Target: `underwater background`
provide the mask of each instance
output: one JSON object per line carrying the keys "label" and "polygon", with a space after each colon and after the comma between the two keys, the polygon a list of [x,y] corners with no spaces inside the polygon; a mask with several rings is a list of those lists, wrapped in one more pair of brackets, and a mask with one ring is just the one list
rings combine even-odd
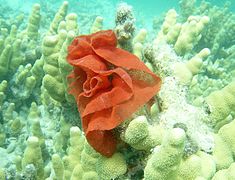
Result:
{"label": "underwater background", "polygon": [[235,2],[222,0],[122,0],[47,0],[0,0],[0,180],[161,180],[235,180],[235,170]]}

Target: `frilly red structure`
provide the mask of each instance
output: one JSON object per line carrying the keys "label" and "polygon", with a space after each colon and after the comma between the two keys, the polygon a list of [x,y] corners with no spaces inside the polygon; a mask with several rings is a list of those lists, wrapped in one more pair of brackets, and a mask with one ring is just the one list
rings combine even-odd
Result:
{"label": "frilly red structure", "polygon": [[112,156],[116,149],[117,140],[112,131],[116,127],[135,112],[140,107],[150,100],[160,89],[161,79],[148,69],[144,63],[134,55],[129,52],[119,48],[117,48],[117,40],[115,34],[112,30],[105,30],[89,35],[85,35],[76,37],[68,48],[68,53],[67,60],[74,68],[73,72],[69,75],[70,86],[69,84],[70,93],[75,97],[82,120],[82,124],[88,143],[98,152],[107,157]]}

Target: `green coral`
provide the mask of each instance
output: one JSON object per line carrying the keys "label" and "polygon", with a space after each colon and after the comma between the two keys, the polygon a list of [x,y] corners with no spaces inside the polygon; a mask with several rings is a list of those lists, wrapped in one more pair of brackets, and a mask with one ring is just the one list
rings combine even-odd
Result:
{"label": "green coral", "polygon": [[64,167],[63,162],[61,158],[58,154],[54,154],[52,157],[52,166],[54,171],[55,177],[57,180],[63,180],[64,178]]}
{"label": "green coral", "polygon": [[234,157],[235,153],[235,136],[233,135],[235,127],[235,120],[233,120],[233,121],[228,124],[227,124],[220,128],[220,131],[219,129],[218,133],[222,138],[228,146],[231,151],[233,154]]}
{"label": "green coral", "polygon": [[44,177],[44,167],[43,163],[41,150],[39,140],[37,137],[31,136],[33,137],[29,137],[27,141],[27,148],[25,150],[24,155],[22,159],[22,168],[25,169],[28,164],[33,164],[36,169],[37,175],[36,174],[36,179],[40,179]]}
{"label": "green coral", "polygon": [[186,23],[183,24],[179,35],[176,42],[174,46],[174,48],[177,54],[182,55],[190,51],[193,47],[195,43],[199,41],[201,37],[200,33],[201,33],[203,29],[209,21],[209,17],[205,16],[201,17],[193,16],[189,16]]}
{"label": "green coral", "polygon": [[216,126],[221,126],[220,123],[224,124],[223,123],[223,122],[230,113],[235,110],[234,108],[235,106],[235,81],[233,81],[222,89],[217,91],[212,92],[210,95],[205,98],[206,103],[208,104],[211,118],[211,125]]}
{"label": "green coral", "polygon": [[32,9],[31,15],[29,19],[29,22],[27,28],[27,34],[30,39],[32,39],[37,40],[37,39],[39,35],[38,31],[40,24],[41,15],[40,14],[40,5],[38,4],[34,4],[34,5]]}
{"label": "green coral", "polygon": [[182,129],[178,128],[176,128],[169,132],[169,134],[165,137],[164,137],[163,141],[160,147],[156,149],[155,150],[155,151],[149,159],[145,168],[144,175],[145,179],[152,180],[157,180],[155,179],[163,180],[172,179],[176,179],[177,174],[177,170],[180,164],[181,159],[183,154],[183,150],[186,136],[185,137],[185,133]]}
{"label": "green coral", "polygon": [[[1,160],[0,179],[59,179],[70,180],[147,179],[197,180],[214,179],[233,179],[235,145],[234,134],[234,57],[234,14],[227,11],[229,7],[219,8],[203,1],[198,8],[194,1],[180,0],[181,11],[179,15],[174,9],[169,10],[164,17],[160,18],[163,23],[158,34],[154,34],[151,30],[145,30],[144,23],[139,25],[139,18],[136,26],[131,6],[124,3],[118,6],[116,14],[116,24],[115,31],[119,42],[118,46],[127,49],[144,61],[149,68],[162,77],[162,88],[158,95],[126,121],[113,131],[118,140],[117,152],[110,158],[104,157],[93,149],[85,139],[74,98],[67,93],[68,87],[67,76],[73,68],[66,61],[67,47],[77,35],[96,32],[107,26],[107,20],[93,13],[93,9],[100,10],[101,6],[94,7],[93,1],[81,2],[79,6],[74,6],[70,9],[77,13],[67,13],[69,4],[66,0],[58,10],[52,9],[51,2],[42,2],[33,6],[27,20],[23,19],[26,14],[12,11],[11,7],[6,11],[13,13],[2,14],[7,10],[0,4],[0,146]],[[101,5],[113,12],[106,1],[102,1]]]}
{"label": "green coral", "polygon": [[233,161],[233,155],[231,150],[229,146],[220,135],[216,134],[214,135],[215,145],[215,146],[213,150],[213,156],[215,160],[216,164],[216,169],[219,170],[223,169],[228,168]]}
{"label": "green coral", "polygon": [[235,163],[232,163],[228,169],[219,170],[212,179],[213,180],[222,180],[220,179],[227,180],[231,180],[235,178],[235,173],[234,175],[235,169]]}
{"label": "green coral", "polygon": [[6,75],[8,71],[9,65],[8,65],[10,61],[11,49],[11,44],[10,46],[9,44],[5,46],[1,54],[0,55],[0,76],[2,77]]}
{"label": "green coral", "polygon": [[8,83],[6,80],[3,80],[0,84],[0,107],[1,107],[6,96],[5,93]]}
{"label": "green coral", "polygon": [[118,177],[123,174],[127,171],[127,166],[124,158],[122,154],[118,153],[115,153],[111,158],[101,157],[97,165],[97,171],[101,179],[113,179]]}
{"label": "green coral", "polygon": [[65,2],[61,7],[58,13],[55,17],[53,22],[51,24],[51,28],[54,29],[50,31],[47,36],[44,37],[43,42],[42,50],[43,56],[42,56],[44,63],[43,68],[45,75],[43,78],[43,86],[45,90],[55,101],[62,102],[66,100],[72,101],[67,92],[67,82],[66,78],[71,69],[70,65],[66,61],[67,47],[78,32],[77,19],[77,15],[73,13],[66,15],[66,11],[67,3]]}
{"label": "green coral", "polygon": [[139,116],[131,121],[125,131],[122,136],[122,139],[131,146],[136,149],[141,150],[149,150],[160,144],[160,143],[162,139],[162,132],[161,128],[152,127],[148,124],[147,119],[145,116]]}
{"label": "green coral", "polygon": [[0,178],[1,180],[5,180],[6,178],[6,177],[5,173],[3,169],[0,169]]}

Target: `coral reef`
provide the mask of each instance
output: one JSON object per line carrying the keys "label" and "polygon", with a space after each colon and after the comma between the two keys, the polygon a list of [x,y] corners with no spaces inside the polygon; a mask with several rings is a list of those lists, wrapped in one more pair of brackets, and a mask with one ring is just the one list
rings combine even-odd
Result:
{"label": "coral reef", "polygon": [[[205,1],[200,2],[185,0],[179,2],[180,10],[171,9],[154,22],[154,31],[137,24],[138,15],[130,5],[121,2],[117,7],[113,19],[109,19],[103,14],[108,14],[115,9],[109,1],[78,1],[78,5],[65,1],[56,10],[52,4],[59,5],[58,1],[42,1],[32,6],[31,12],[21,12],[1,3],[0,8],[0,173],[0,180],[8,179],[47,180],[108,180],[112,179],[139,180],[209,180],[234,179],[235,159],[235,58],[235,15],[230,11],[227,3],[221,8]],[[105,99],[93,98],[106,92],[113,92]],[[115,140],[115,148],[109,146]],[[160,88],[160,77],[162,84]],[[111,133],[112,137],[106,135]]]}

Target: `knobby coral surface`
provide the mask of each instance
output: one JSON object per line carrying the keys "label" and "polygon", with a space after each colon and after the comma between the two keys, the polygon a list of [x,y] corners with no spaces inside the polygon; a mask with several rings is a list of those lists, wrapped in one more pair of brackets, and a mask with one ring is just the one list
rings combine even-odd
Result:
{"label": "knobby coral surface", "polygon": [[[61,180],[132,180],[170,180],[215,180],[234,179],[235,137],[235,74],[234,13],[229,11],[228,5],[218,7],[204,1],[199,4],[189,0],[180,0],[181,12],[171,9],[156,22],[153,32],[147,24],[148,19],[143,19],[139,13],[144,13],[144,8],[136,14],[136,9],[125,3],[118,4],[116,12],[109,0],[65,1],[57,10],[58,1],[50,0],[34,5],[27,21],[27,9],[22,14],[11,7],[5,7],[8,3],[0,3],[0,172],[0,179]],[[158,90],[160,83],[162,84],[159,93],[150,99]],[[113,21],[108,20],[113,11],[117,16],[110,17]],[[148,88],[156,92],[146,94]],[[67,60],[68,49],[72,56]],[[111,30],[101,31],[108,28],[112,28],[116,35]],[[154,74],[161,77],[161,82]],[[66,77],[73,71],[68,80]],[[68,87],[72,94],[68,94]],[[146,65],[153,73],[147,70]],[[81,117],[77,110],[78,105]],[[79,6],[73,5],[78,2]],[[80,35],[94,33],[90,35]]]}

